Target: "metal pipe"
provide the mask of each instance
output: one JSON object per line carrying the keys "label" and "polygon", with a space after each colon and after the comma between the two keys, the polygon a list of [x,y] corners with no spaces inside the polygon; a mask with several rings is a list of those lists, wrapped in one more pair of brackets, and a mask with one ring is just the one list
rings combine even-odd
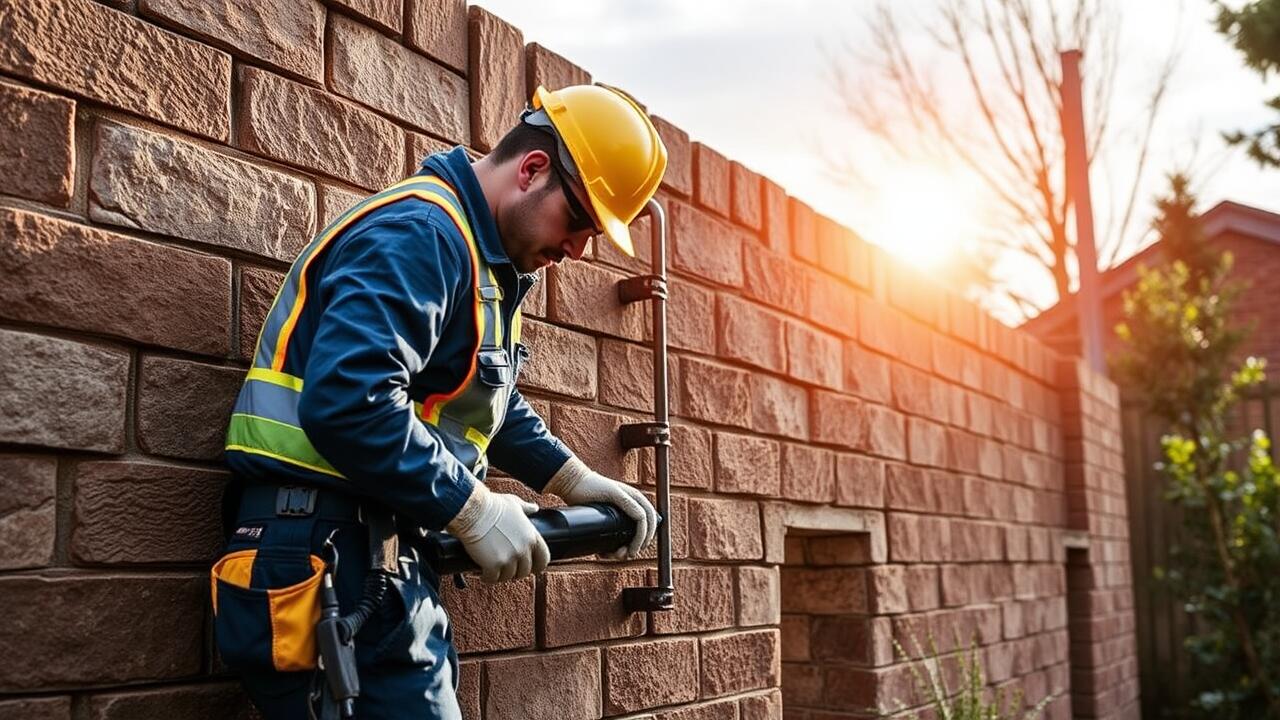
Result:
{"label": "metal pipe", "polygon": [[[673,590],[671,561],[669,475],[669,442],[655,446],[655,466],[657,510],[660,520],[657,534],[658,570],[658,588]],[[652,311],[652,322],[654,353],[654,421],[665,426],[669,424],[667,350],[666,293],[654,299]],[[660,278],[664,287],[666,282],[666,224],[665,211],[656,199],[651,198],[646,205],[650,216],[652,251],[651,261],[653,274]]]}

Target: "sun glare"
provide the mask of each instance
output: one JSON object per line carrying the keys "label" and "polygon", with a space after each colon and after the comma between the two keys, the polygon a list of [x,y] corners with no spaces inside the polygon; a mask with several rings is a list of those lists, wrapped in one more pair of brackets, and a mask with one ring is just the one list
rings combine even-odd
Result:
{"label": "sun glare", "polygon": [[876,213],[876,239],[883,247],[912,265],[923,268],[936,268],[958,254],[976,236],[979,218],[978,200],[966,181],[938,172],[925,169],[894,170],[880,185],[881,202]]}

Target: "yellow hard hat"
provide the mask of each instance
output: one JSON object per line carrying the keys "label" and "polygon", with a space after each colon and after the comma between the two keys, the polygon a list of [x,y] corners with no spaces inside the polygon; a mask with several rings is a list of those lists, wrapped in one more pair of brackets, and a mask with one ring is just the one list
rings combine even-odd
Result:
{"label": "yellow hard hat", "polygon": [[644,111],[622,92],[596,85],[577,85],[550,92],[540,85],[536,90],[532,102],[533,109],[544,111],[569,153],[605,234],[628,256],[635,256],[628,226],[646,205],[658,188],[666,168],[667,152],[654,126]]}

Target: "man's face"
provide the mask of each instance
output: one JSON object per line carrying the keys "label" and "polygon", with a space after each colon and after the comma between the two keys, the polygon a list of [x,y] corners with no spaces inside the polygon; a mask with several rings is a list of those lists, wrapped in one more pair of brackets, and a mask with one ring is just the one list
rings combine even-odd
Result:
{"label": "man's face", "polygon": [[547,154],[540,151],[530,151],[519,162],[515,186],[512,191],[517,197],[497,221],[504,248],[519,272],[529,273],[567,258],[580,259],[590,238],[597,233],[598,221],[593,217],[585,190],[569,177],[560,173]]}

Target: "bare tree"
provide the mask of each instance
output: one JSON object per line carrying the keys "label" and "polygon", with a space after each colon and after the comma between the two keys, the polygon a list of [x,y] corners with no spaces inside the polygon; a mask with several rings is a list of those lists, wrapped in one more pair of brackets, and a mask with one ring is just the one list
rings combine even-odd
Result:
{"label": "bare tree", "polygon": [[[898,156],[909,161],[957,163],[972,172],[997,199],[1004,217],[983,241],[990,251],[977,256],[982,263],[1009,252],[1030,258],[1051,276],[1060,299],[1074,287],[1074,240],[1068,230],[1068,200],[1064,182],[1059,53],[1072,48],[1083,51],[1088,154],[1090,165],[1120,136],[1126,139],[1128,188],[1095,171],[1095,193],[1111,192],[1110,214],[1098,224],[1098,255],[1105,268],[1148,231],[1133,218],[1139,185],[1149,160],[1148,147],[1173,73],[1177,42],[1173,44],[1146,97],[1144,118],[1118,132],[1111,116],[1119,58],[1120,3],[1103,0],[1079,0],[1067,11],[1055,0],[938,0],[921,38],[948,61],[949,90],[964,97],[967,107],[946,107],[937,90],[938,74],[924,71],[918,48],[907,49],[911,38],[889,4],[880,4],[866,20],[872,38],[868,47],[845,46],[831,57],[832,82],[845,112]],[[1038,312],[1035,302],[993,277],[989,268],[970,268],[964,275],[1012,303],[1024,317]],[[836,172],[851,170],[847,163]]]}

